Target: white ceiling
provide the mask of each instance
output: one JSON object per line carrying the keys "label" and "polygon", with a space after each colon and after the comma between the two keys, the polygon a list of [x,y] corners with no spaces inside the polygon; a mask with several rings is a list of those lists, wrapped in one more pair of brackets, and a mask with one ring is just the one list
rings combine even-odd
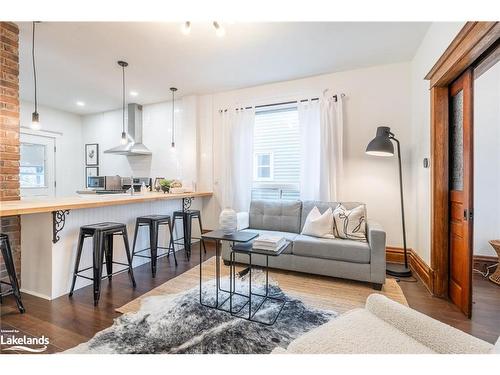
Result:
{"label": "white ceiling", "polygon": [[[411,60],[430,23],[351,22],[295,23],[245,23],[223,24],[227,32],[224,38],[217,37],[210,22],[193,22],[190,36],[182,35],[179,23],[133,23],[99,22],[77,23],[45,22],[37,25],[36,48],[39,102],[44,105],[80,114],[94,113],[121,107],[121,71],[116,61],[122,58],[130,63],[126,71],[128,91],[133,90],[140,94],[132,100],[143,104],[162,101],[172,97],[168,87],[175,86],[179,88],[178,95],[204,94],[368,66]],[[20,23],[20,97],[25,100],[33,101],[33,76],[31,62],[31,23]],[[76,106],[77,101],[86,102],[84,107]]]}

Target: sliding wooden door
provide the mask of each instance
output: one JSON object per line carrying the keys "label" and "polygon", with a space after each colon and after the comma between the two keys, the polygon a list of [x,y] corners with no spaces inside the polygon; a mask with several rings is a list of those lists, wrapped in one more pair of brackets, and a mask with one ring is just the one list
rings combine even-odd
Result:
{"label": "sliding wooden door", "polygon": [[450,85],[449,96],[449,148],[450,152],[449,159],[450,163],[449,168],[450,213],[449,222],[450,233],[449,244],[449,296],[452,302],[458,306],[467,316],[471,317],[472,299],[472,286],[471,282],[472,272],[473,207],[473,117],[472,86],[473,82],[472,70],[468,69],[454,82]]}

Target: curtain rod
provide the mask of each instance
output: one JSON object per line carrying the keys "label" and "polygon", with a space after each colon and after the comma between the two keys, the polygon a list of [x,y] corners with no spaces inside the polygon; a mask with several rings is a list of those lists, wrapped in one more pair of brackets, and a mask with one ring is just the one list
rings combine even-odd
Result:
{"label": "curtain rod", "polygon": [[[240,110],[247,109],[255,108],[256,109],[269,107],[276,106],[292,104],[302,102],[313,101],[317,101],[321,98],[316,97],[316,98],[297,100],[285,102],[276,103],[260,105],[236,108],[236,110]],[[337,95],[333,95],[332,98],[336,101],[338,100]],[[225,112],[229,109],[224,109],[223,111],[222,109],[218,111],[221,112],[219,113]],[[339,94],[342,98],[346,96],[345,95],[344,93]]]}

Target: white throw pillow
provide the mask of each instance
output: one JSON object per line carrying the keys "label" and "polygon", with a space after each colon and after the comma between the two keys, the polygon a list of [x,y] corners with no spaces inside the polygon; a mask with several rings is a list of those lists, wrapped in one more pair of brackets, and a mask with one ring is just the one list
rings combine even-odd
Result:
{"label": "white throw pillow", "polygon": [[317,237],[326,238],[335,238],[333,232],[333,212],[331,208],[328,208],[322,215],[316,205],[309,213],[304,224],[301,234]]}
{"label": "white throw pillow", "polygon": [[335,226],[335,237],[339,238],[348,239],[366,242],[366,224],[365,209],[364,205],[361,205],[349,210],[341,204],[333,211]]}

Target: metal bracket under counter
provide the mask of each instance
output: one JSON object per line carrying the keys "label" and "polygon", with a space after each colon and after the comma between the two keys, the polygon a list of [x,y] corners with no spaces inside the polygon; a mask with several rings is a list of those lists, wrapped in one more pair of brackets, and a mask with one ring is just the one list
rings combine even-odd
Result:
{"label": "metal bracket under counter", "polygon": [[55,245],[60,239],[60,237],[58,233],[64,228],[66,219],[66,215],[69,215],[69,210],[58,210],[56,211],[52,211],[52,218],[53,220],[52,224],[53,234],[52,241]]}
{"label": "metal bracket under counter", "polygon": [[182,201],[183,205],[182,210],[185,211],[189,209],[191,207],[192,201],[192,200],[196,199],[193,197],[185,197],[187,198],[183,198]]}
{"label": "metal bracket under counter", "polygon": [[[71,212],[68,210],[57,210],[52,212],[52,226],[53,232],[52,241],[55,245],[60,239],[59,232],[61,232],[65,225],[66,220],[66,216]],[[195,197],[186,197],[182,199],[182,210],[184,211],[189,210]]]}

